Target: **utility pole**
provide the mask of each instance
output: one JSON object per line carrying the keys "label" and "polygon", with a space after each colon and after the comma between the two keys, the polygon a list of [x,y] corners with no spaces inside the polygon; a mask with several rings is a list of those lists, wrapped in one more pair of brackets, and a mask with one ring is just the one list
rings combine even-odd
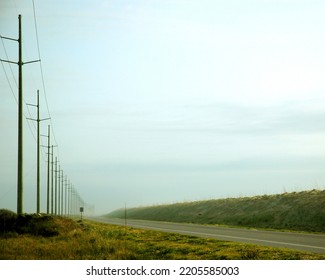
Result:
{"label": "utility pole", "polygon": [[53,167],[54,164],[53,159],[53,144],[52,146],[51,161],[51,215],[53,215],[54,211],[53,204],[54,200],[53,193],[54,195],[53,188],[53,178],[54,180],[53,176],[54,172]]}
{"label": "utility pole", "polygon": [[47,144],[48,152],[48,157],[47,174],[47,214],[51,213],[50,212],[50,125],[48,125],[48,146]]}
{"label": "utility pole", "polygon": [[54,162],[53,158],[54,154],[53,148],[58,146],[56,145],[52,145],[51,148],[52,146],[51,161],[51,213],[53,216],[54,212],[54,183],[53,185],[54,179]]}
{"label": "utility pole", "polygon": [[7,37],[0,36],[3,39],[14,41],[18,42],[18,62],[8,60],[4,60],[0,59],[1,61],[18,65],[18,158],[17,179],[17,214],[23,214],[23,95],[22,72],[22,65],[30,63],[38,62],[41,60],[37,60],[26,62],[22,62],[22,37],[21,18],[20,14],[18,17],[19,24],[18,25],[18,39],[15,39]]}
{"label": "utility pole", "polygon": [[64,210],[65,208],[64,213],[66,217],[67,215],[67,180],[68,182],[67,178],[67,174],[65,177],[65,205]]}
{"label": "utility pole", "polygon": [[68,184],[67,191],[67,216],[70,216],[70,190],[71,186],[70,179]]}
{"label": "utility pole", "polygon": [[55,201],[54,203],[55,207],[54,212],[56,216],[57,214],[57,172],[58,174],[57,167],[57,157],[55,157]]}
{"label": "utility pole", "polygon": [[60,181],[61,177],[61,173],[60,164],[59,166],[59,170],[57,171],[58,173],[58,198],[57,205],[58,203],[57,207],[58,211],[57,214],[60,215],[60,185],[61,179]]}
{"label": "utility pole", "polygon": [[63,187],[64,183],[63,185],[64,180],[63,171],[62,169],[61,184],[61,215],[63,215],[63,199],[64,195],[63,191]]}
{"label": "utility pole", "polygon": [[48,135],[40,135],[48,138],[48,145],[42,147],[46,147],[48,149],[47,156],[48,154],[47,167],[47,214],[51,213],[50,212],[50,153],[51,155],[50,150],[51,146],[50,145],[50,125],[48,125]]}
{"label": "utility pole", "polygon": [[75,191],[73,185],[71,188],[71,215],[73,216],[75,212]]}
{"label": "utility pole", "polygon": [[37,90],[37,105],[32,104],[28,104],[26,105],[37,107],[37,119],[28,118],[26,119],[32,120],[37,122],[37,208],[37,214],[41,213],[40,212],[40,122],[46,120],[50,119],[51,118],[40,119],[39,108],[40,110],[39,101],[39,90]]}
{"label": "utility pole", "polygon": [[67,211],[67,215],[70,216],[70,193],[71,183],[69,179],[69,181],[67,191],[67,208],[68,206]]}

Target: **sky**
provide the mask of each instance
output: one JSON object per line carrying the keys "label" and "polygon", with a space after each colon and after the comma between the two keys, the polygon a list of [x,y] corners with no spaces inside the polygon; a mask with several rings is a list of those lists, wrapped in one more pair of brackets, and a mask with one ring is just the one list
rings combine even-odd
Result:
{"label": "sky", "polygon": [[[41,121],[41,134],[47,134],[47,125],[51,124],[52,144],[57,145],[54,156],[59,158],[61,168],[85,202],[94,206],[96,214],[104,214],[124,206],[133,207],[199,200],[260,195],[312,189],[324,189],[325,179],[325,16],[325,2],[320,0],[84,0],[50,0],[34,1],[37,36],[32,1],[1,0],[0,5],[0,36],[18,38],[18,14],[22,14],[23,62],[41,58],[42,63],[24,64],[23,69],[24,103],[36,103],[36,90],[40,90],[40,118],[51,117],[51,122]],[[2,63],[0,70],[0,207],[16,211],[17,175],[17,66]],[[24,119],[24,212],[36,212],[36,127],[34,122]],[[18,48],[16,42],[1,39],[0,58],[17,61]],[[46,212],[46,149],[42,148],[41,172],[42,212]],[[36,118],[36,108],[24,104],[25,117]],[[42,137],[42,144],[46,146],[46,138]]]}

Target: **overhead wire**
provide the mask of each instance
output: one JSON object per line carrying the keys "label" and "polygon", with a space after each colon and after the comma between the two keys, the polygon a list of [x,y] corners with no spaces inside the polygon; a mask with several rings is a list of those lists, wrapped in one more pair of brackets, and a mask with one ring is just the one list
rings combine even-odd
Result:
{"label": "overhead wire", "polygon": [[[36,1],[32,0],[33,11],[35,30],[37,46],[38,56],[39,61],[42,84],[45,100],[48,116],[50,118],[51,130],[51,135],[53,138],[57,148],[57,153],[58,159],[60,162],[60,156],[58,142],[55,135],[53,123],[50,112],[49,107],[46,89],[44,76],[41,57],[41,53],[39,39],[36,13],[35,2]],[[2,60],[1,62],[2,66],[8,84],[11,92],[14,98],[16,103],[18,104],[18,99],[17,94],[15,94],[14,86],[12,84],[12,79],[16,87],[18,90],[18,83],[15,74],[9,62],[9,67],[12,77],[12,78],[9,77],[8,72]],[[2,37],[0,36],[4,51],[7,60],[9,61],[9,57]],[[29,121],[27,121],[28,126],[31,133],[36,142],[36,137],[34,133]],[[23,100],[27,109],[28,114],[30,118],[32,118],[30,112],[29,107],[25,100]],[[14,6],[18,14],[17,3],[13,0]],[[87,204],[79,197],[79,203]],[[37,128],[34,122],[32,122],[35,129]],[[25,119],[28,119],[25,113],[24,114]],[[44,155],[45,154],[41,153],[43,158],[44,160]],[[42,137],[41,140],[42,143]]]}
{"label": "overhead wire", "polygon": [[35,4],[34,0],[32,0],[33,12],[34,23],[36,39],[38,55],[39,64],[43,90],[44,94],[47,111],[47,112],[51,126],[51,130],[53,139],[54,139],[55,145],[57,147],[57,151],[58,159],[60,159],[60,152],[58,144],[58,142],[55,135],[53,122],[48,103],[47,94],[44,77],[42,63],[40,47],[38,31],[37,22],[36,11]]}
{"label": "overhead wire", "polygon": [[[16,95],[14,91],[8,75],[4,65],[3,61],[1,61],[2,66],[8,83],[10,90],[17,104],[18,104],[18,100]],[[14,80],[17,90],[18,88],[18,83],[14,73],[13,72],[11,65],[11,63],[7,63],[9,64],[9,68],[12,76],[12,79]],[[0,36],[2,44],[7,61],[9,61],[9,57],[4,43],[3,41],[3,37]],[[36,138],[31,129],[29,122],[27,122],[31,133],[34,139],[36,140]],[[31,114],[28,107],[27,108],[27,109],[29,117],[31,117]],[[25,113],[23,113],[25,118],[26,120],[27,118],[27,117]],[[25,105],[26,105],[26,101],[24,100]],[[34,127],[35,129],[35,124]]]}
{"label": "overhead wire", "polygon": [[[6,70],[4,64],[2,60],[1,61],[1,65],[2,63],[3,70],[5,74],[6,79],[10,88],[10,90],[17,104],[18,104],[18,100],[15,94],[10,81]],[[3,38],[1,36],[1,40],[4,48],[5,49],[4,44],[3,42]],[[7,57],[6,49],[5,51]]]}
{"label": "overhead wire", "polygon": [[56,139],[53,127],[53,124],[49,108],[48,102],[46,89],[45,85],[45,81],[43,71],[41,55],[40,48],[39,38],[38,34],[37,21],[35,4],[34,0],[32,0],[33,10],[34,22],[36,37],[37,47],[39,60],[40,60],[39,64],[40,66],[40,70],[42,82],[43,89],[45,100],[46,105],[48,113],[48,115],[50,119],[52,134],[56,145],[58,145],[57,139]]}
{"label": "overhead wire", "polygon": [[[3,68],[3,69],[11,91],[17,104],[18,104],[18,100],[16,95],[15,94],[4,66],[3,62],[1,60]],[[13,72],[11,65],[11,63],[9,63],[9,68],[11,73],[17,89],[18,89],[18,83],[14,73]],[[6,56],[6,58],[9,62],[9,57],[7,51],[2,37],[0,35],[5,54]],[[31,115],[28,105],[27,107],[27,103],[23,97],[23,100],[27,109],[28,115],[31,119]],[[30,131],[35,141],[36,141],[36,137],[32,131],[31,127],[28,121],[27,121]],[[17,6],[15,0],[12,0],[14,8],[15,8],[17,14],[19,14]],[[28,119],[25,113],[23,113],[26,120]],[[36,127],[34,123],[33,124],[35,130],[36,128]]]}
{"label": "overhead wire", "polygon": [[48,103],[47,94],[45,83],[44,75],[43,71],[41,55],[39,39],[37,23],[36,11],[35,2],[36,1],[32,0],[33,11],[34,21],[35,30],[37,46],[39,63],[40,67],[40,71],[43,89],[48,115],[50,119],[52,135],[56,145],[57,149],[58,160],[60,161],[60,154],[58,142],[55,135],[53,123]]}
{"label": "overhead wire", "polygon": [[[15,94],[14,86],[18,91],[18,83],[12,67],[11,63],[7,63],[12,77],[10,78],[3,61],[1,61],[2,67],[9,87],[13,97],[17,105],[18,105],[18,101],[17,94]],[[33,130],[30,123],[31,122],[27,119],[32,119],[32,115],[30,111],[29,107],[25,99],[23,97],[23,101],[25,105],[25,108],[27,108],[27,116],[24,109],[23,115],[27,123],[30,132],[35,142],[37,141],[35,133],[36,126],[34,122],[32,122],[32,126],[35,128]],[[0,35],[2,46],[4,51],[5,57],[7,61],[10,61],[8,53],[4,42],[4,38]],[[44,160],[45,160],[45,156],[43,150],[41,150],[41,155],[43,159]],[[15,1],[14,4],[17,14],[18,12],[17,7]],[[25,176],[27,176],[29,172],[25,172]],[[42,143],[42,139],[40,139],[41,141],[41,145]]]}

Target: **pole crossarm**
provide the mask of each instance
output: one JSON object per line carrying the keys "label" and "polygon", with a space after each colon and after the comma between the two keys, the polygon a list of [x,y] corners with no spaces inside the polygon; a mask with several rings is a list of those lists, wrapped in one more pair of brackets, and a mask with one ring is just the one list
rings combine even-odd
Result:
{"label": "pole crossarm", "polygon": [[[48,120],[51,118],[39,119],[27,118],[25,119],[36,121],[43,121]],[[46,135],[39,135],[41,136],[45,136]],[[46,137],[47,137],[48,136],[46,136]]]}
{"label": "pole crossarm", "polygon": [[[51,118],[40,119],[26,118],[28,120],[37,121],[38,122],[48,120]],[[44,135],[39,135],[42,136],[46,136]]]}
{"label": "pole crossarm", "polygon": [[40,60],[32,60],[34,61],[22,62],[22,65],[33,63],[42,61]]}
{"label": "pole crossarm", "polygon": [[26,105],[36,107],[38,107],[38,105],[27,103],[26,104]]}
{"label": "pole crossarm", "polygon": [[9,63],[14,64],[20,65],[19,64],[23,65],[37,62],[39,62],[42,60],[36,60],[25,62],[18,62],[7,60],[0,59],[0,61]]}
{"label": "pole crossarm", "polygon": [[16,39],[8,37],[2,36],[0,34],[0,38],[3,39],[14,41],[19,42],[19,39]]}
{"label": "pole crossarm", "polygon": [[38,120],[40,121],[50,120],[52,118],[45,118],[43,119]]}
{"label": "pole crossarm", "polygon": [[26,118],[27,120],[38,121],[37,119],[30,118]]}
{"label": "pole crossarm", "polygon": [[18,66],[18,62],[15,62],[13,61],[0,59],[1,62],[5,62],[13,64],[17,64]]}

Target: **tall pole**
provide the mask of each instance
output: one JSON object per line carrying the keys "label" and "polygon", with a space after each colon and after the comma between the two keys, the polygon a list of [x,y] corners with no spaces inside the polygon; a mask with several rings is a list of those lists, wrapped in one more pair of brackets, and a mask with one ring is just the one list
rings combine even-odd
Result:
{"label": "tall pole", "polygon": [[67,174],[65,177],[65,197],[64,195],[65,199],[64,214],[67,215]]}
{"label": "tall pole", "polygon": [[18,99],[18,164],[17,187],[17,213],[22,215],[23,211],[23,105],[22,70],[22,64],[23,66],[22,57],[22,52],[21,19],[21,15],[18,16],[19,22],[19,31],[18,42],[19,46],[18,61]]}
{"label": "tall pole", "polygon": [[39,90],[37,90],[37,214],[41,213],[40,212],[40,127],[39,108]]}
{"label": "tall pole", "polygon": [[48,125],[48,147],[47,145],[48,151],[48,157],[47,174],[47,214],[51,213],[50,212],[50,125]]}
{"label": "tall pole", "polygon": [[63,199],[64,195],[63,191],[63,187],[64,183],[63,185],[64,181],[63,170],[62,170],[61,185],[61,215],[63,215]]}
{"label": "tall pole", "polygon": [[71,211],[71,216],[73,216],[74,212],[74,201],[73,196],[74,192],[73,185],[71,187],[70,198],[71,202],[70,206],[71,210],[70,213]]}
{"label": "tall pole", "polygon": [[69,216],[72,216],[72,182],[70,182],[69,191]]}
{"label": "tall pole", "polygon": [[60,183],[61,179],[60,181],[61,176],[60,178],[61,174],[60,166],[59,164],[58,175],[58,198],[57,205],[58,203],[57,208],[58,209],[57,214],[60,215]]}
{"label": "tall pole", "polygon": [[18,66],[18,150],[17,171],[17,214],[23,214],[23,94],[22,71],[22,66],[25,64],[41,61],[37,60],[26,62],[22,62],[22,37],[21,18],[20,14],[18,17],[19,22],[18,25],[18,39],[15,39],[7,37],[1,36],[0,35],[1,39],[5,39],[18,42],[18,62],[7,60],[0,59],[0,61],[19,65]]}
{"label": "tall pole", "polygon": [[41,213],[40,212],[40,196],[41,198],[40,191],[40,122],[44,120],[48,120],[50,118],[40,119],[40,114],[39,95],[39,90],[37,90],[37,103],[36,105],[32,104],[27,104],[27,105],[36,107],[37,109],[37,119],[27,118],[28,120],[32,120],[37,122],[37,204],[36,202],[37,214]]}
{"label": "tall pole", "polygon": [[70,186],[71,188],[70,183],[70,179],[68,184],[67,191],[67,215],[70,216]]}
{"label": "tall pole", "polygon": [[55,207],[54,211],[55,209],[55,215],[57,215],[57,157],[55,157],[55,201],[54,203]]}
{"label": "tall pole", "polygon": [[[56,162],[54,162],[54,147],[57,147],[57,145],[52,145],[51,148],[52,148],[51,157],[51,214],[57,214],[54,212],[54,208],[56,201],[55,203],[56,199],[56,167],[54,170],[54,163],[58,164],[57,163],[57,159],[56,157]],[[54,191],[54,172],[55,174],[55,194]]]}
{"label": "tall pole", "polygon": [[51,162],[51,212],[52,216],[54,213],[54,192],[53,183],[54,179],[53,177],[54,169],[53,152],[53,145],[52,145]]}

